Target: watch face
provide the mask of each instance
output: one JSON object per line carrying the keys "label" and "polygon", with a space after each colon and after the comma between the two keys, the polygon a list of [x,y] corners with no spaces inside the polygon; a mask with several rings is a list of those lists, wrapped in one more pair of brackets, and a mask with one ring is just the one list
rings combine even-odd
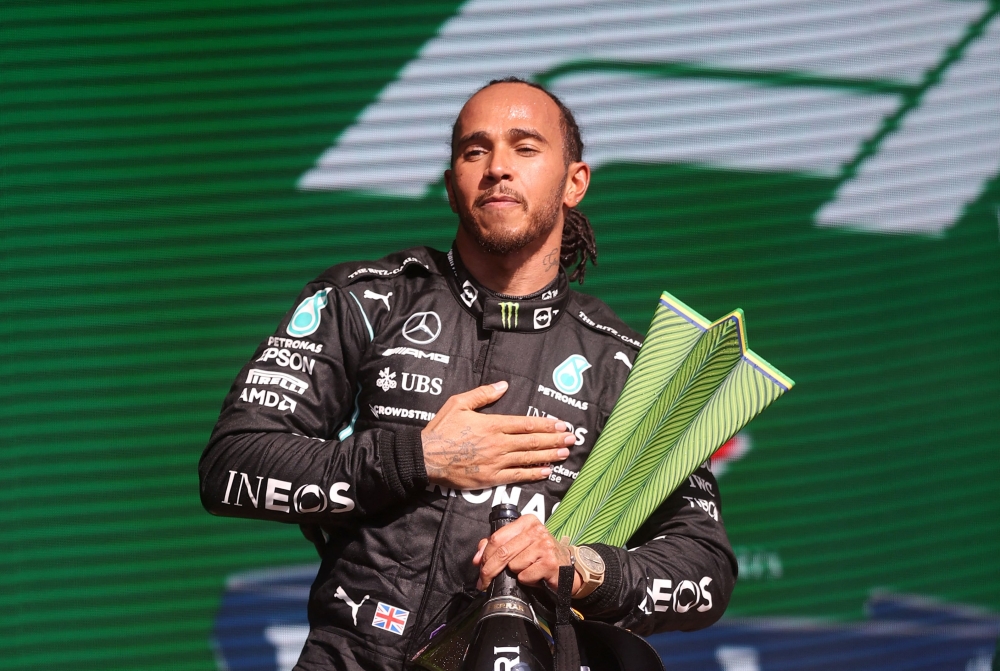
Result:
{"label": "watch face", "polygon": [[594,550],[586,546],[581,546],[578,550],[578,558],[580,562],[584,564],[589,571],[597,573],[601,573],[605,570],[605,566],[602,557]]}

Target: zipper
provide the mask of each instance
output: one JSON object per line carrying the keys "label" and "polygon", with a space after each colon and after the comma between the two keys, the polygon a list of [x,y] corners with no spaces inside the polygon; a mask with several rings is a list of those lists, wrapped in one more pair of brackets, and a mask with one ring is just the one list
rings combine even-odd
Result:
{"label": "zipper", "polygon": [[[427,629],[427,623],[422,622],[432,593],[434,581],[444,543],[444,532],[451,516],[453,504],[457,497],[448,496],[436,536],[428,576],[424,591],[415,619],[417,626],[416,631],[421,633]],[[482,344],[473,368],[473,373],[479,375],[479,386],[483,385],[489,369],[488,364],[497,331],[490,331],[489,339]],[[405,664],[408,668],[411,657],[422,643],[415,635],[406,647]]]}

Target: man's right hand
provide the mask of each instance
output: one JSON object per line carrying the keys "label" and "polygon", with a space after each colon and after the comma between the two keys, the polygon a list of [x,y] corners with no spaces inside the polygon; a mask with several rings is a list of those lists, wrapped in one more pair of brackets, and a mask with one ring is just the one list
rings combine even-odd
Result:
{"label": "man's right hand", "polygon": [[575,444],[575,438],[564,422],[550,418],[540,417],[481,414],[475,410],[499,399],[508,388],[506,381],[476,388],[449,398],[436,415],[421,432],[425,464],[429,482],[461,489],[478,489],[519,482],[542,480],[549,476],[552,462],[565,460],[570,454],[569,446]]}

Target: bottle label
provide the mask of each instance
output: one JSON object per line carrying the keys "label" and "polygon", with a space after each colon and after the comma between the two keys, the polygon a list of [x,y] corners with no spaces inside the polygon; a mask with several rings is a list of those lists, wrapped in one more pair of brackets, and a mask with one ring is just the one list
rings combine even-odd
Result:
{"label": "bottle label", "polygon": [[495,616],[503,615],[520,617],[529,621],[534,622],[533,614],[528,604],[520,599],[509,597],[497,597],[489,600],[483,607],[482,614],[482,619]]}

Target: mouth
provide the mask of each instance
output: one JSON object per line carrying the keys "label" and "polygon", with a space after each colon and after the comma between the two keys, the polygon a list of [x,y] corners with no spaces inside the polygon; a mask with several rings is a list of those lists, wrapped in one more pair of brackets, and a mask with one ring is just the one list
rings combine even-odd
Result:
{"label": "mouth", "polygon": [[484,207],[511,207],[520,206],[520,202],[514,198],[507,196],[498,196],[489,198],[483,200],[481,206]]}
{"label": "mouth", "polygon": [[510,193],[500,192],[482,196],[476,200],[477,207],[492,209],[502,209],[519,207],[523,207],[523,201],[517,196]]}

